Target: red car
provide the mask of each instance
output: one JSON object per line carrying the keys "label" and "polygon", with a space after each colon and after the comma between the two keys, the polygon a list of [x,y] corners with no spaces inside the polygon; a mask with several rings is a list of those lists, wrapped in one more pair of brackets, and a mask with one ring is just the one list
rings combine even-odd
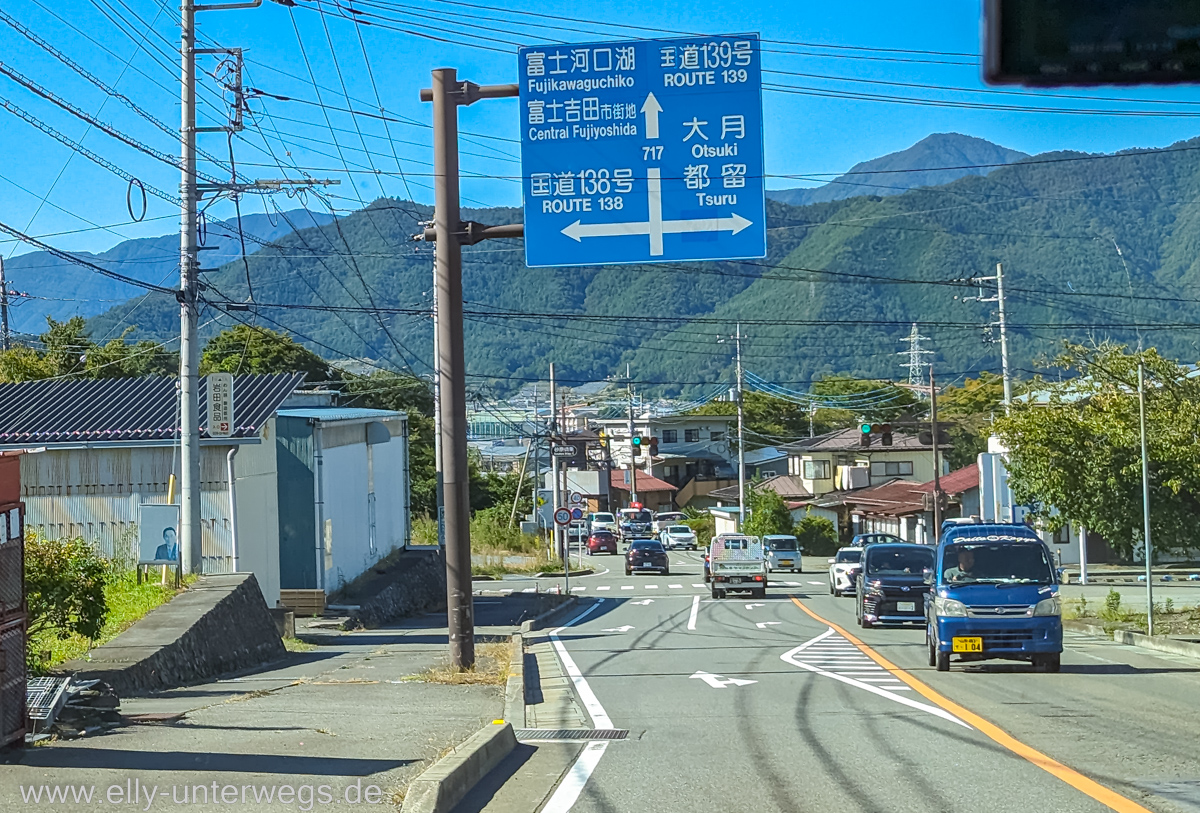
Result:
{"label": "red car", "polygon": [[611,531],[596,531],[590,535],[587,541],[587,551],[588,555],[599,553],[610,553],[616,555],[618,551],[617,538]]}

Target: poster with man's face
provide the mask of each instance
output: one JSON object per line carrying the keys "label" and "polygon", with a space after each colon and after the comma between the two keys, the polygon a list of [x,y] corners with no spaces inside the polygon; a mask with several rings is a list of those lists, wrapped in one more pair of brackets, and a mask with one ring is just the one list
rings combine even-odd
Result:
{"label": "poster with man's face", "polygon": [[143,563],[176,563],[179,559],[178,529],[181,509],[178,505],[156,504],[144,504],[140,506],[139,529],[139,561]]}

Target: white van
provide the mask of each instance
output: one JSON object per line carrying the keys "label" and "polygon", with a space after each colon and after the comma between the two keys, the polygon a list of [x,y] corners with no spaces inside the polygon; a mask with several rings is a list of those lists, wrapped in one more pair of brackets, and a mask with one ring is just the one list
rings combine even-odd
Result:
{"label": "white van", "polygon": [[655,531],[660,532],[665,530],[671,526],[680,525],[687,516],[681,512],[657,512],[654,517],[655,525]]}
{"label": "white van", "polygon": [[764,535],[762,540],[766,549],[766,555],[769,571],[786,570],[798,573],[802,572],[801,549],[795,536],[789,535]]}

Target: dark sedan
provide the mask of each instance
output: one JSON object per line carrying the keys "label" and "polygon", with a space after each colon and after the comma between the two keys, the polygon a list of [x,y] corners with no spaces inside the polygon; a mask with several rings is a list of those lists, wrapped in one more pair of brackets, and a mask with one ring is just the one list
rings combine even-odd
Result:
{"label": "dark sedan", "polygon": [[645,540],[640,539],[632,541],[625,557],[625,575],[631,575],[635,572],[654,571],[664,575],[669,575],[669,566],[668,555],[661,543],[656,540]]}
{"label": "dark sedan", "polygon": [[609,531],[598,530],[594,532],[588,537],[587,544],[587,551],[588,555],[599,553],[610,553],[614,555],[618,553],[618,547],[616,535]]}
{"label": "dark sedan", "polygon": [[925,623],[924,595],[928,588],[924,581],[924,570],[933,567],[934,551],[932,547],[906,543],[876,543],[864,549],[861,571],[857,579],[856,614],[859,625],[865,628],[878,624],[905,623]]}

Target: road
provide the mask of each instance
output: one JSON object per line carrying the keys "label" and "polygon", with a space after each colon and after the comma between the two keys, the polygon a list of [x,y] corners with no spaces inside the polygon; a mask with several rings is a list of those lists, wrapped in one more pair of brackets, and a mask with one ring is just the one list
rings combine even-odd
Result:
{"label": "road", "polygon": [[576,580],[578,619],[557,633],[561,653],[579,673],[575,685],[597,728],[629,729],[628,739],[589,746],[543,810],[591,812],[708,810],[993,811],[1200,811],[1200,770],[1193,722],[1200,707],[1200,663],[1069,633],[1061,674],[1033,673],[1025,664],[985,663],[938,673],[926,665],[921,629],[858,629],[852,599],[830,597],[824,572],[775,574],[767,601],[738,597],[714,602],[703,585],[699,555],[675,552],[670,576],[625,576],[618,557],[592,557],[612,570]]}

